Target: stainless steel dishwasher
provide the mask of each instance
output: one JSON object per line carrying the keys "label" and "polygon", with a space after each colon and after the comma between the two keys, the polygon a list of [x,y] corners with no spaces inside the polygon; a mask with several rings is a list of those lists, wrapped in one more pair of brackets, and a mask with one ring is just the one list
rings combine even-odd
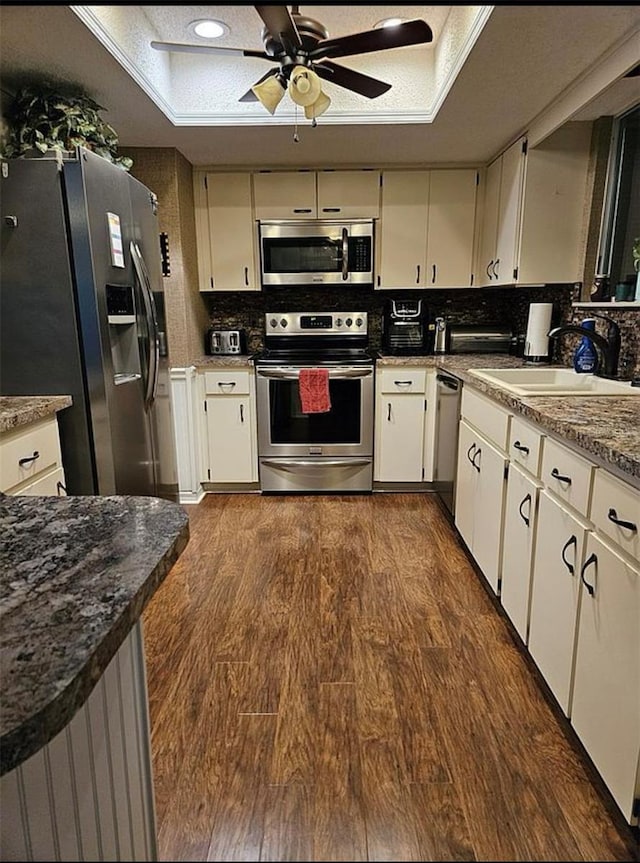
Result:
{"label": "stainless steel dishwasher", "polygon": [[460,415],[460,403],[462,391],[462,383],[459,379],[438,371],[436,378],[436,415],[435,430],[434,487],[450,513],[454,515],[456,465],[458,444],[458,427]]}

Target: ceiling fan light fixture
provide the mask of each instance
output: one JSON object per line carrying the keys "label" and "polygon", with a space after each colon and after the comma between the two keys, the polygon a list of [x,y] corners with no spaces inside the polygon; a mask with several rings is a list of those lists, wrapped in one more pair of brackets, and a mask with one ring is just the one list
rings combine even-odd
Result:
{"label": "ceiling fan light fixture", "polygon": [[250,88],[263,106],[273,115],[278,105],[282,99],[286,91],[280,76],[276,75],[268,78]]}
{"label": "ceiling fan light fixture", "polygon": [[325,112],[329,107],[331,103],[331,99],[328,95],[321,91],[318,97],[314,103],[304,107],[305,118],[309,120],[314,120]]}
{"label": "ceiling fan light fixture", "polygon": [[223,22],[213,19],[200,19],[190,22],[187,29],[194,35],[203,39],[215,39],[227,34],[230,32],[230,28]]}
{"label": "ceiling fan light fixture", "polygon": [[291,98],[295,103],[305,108],[314,104],[317,100],[321,93],[321,83],[319,77],[312,69],[301,66],[296,66],[291,73],[289,86]]}

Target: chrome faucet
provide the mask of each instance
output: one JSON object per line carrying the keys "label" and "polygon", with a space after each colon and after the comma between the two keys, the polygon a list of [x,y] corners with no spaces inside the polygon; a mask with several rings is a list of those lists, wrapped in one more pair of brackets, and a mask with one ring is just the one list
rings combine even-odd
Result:
{"label": "chrome faucet", "polygon": [[569,324],[559,326],[552,329],[547,334],[549,338],[556,339],[567,333],[575,333],[587,337],[595,347],[599,349],[602,355],[602,370],[595,373],[604,378],[616,378],[621,342],[619,326],[610,318],[603,315],[592,315],[608,322],[608,330],[606,338],[595,331],[586,329],[579,325]]}

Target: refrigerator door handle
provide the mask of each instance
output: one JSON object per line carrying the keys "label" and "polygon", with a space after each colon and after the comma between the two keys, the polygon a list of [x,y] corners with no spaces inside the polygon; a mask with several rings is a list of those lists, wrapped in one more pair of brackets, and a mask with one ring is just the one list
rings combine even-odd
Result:
{"label": "refrigerator door handle", "polygon": [[145,386],[145,405],[148,406],[155,400],[157,388],[159,365],[159,335],[155,305],[149,279],[148,271],[138,244],[131,240],[130,251],[136,275],[140,284],[141,292],[145,306],[146,316],[150,329],[148,368],[148,375]]}

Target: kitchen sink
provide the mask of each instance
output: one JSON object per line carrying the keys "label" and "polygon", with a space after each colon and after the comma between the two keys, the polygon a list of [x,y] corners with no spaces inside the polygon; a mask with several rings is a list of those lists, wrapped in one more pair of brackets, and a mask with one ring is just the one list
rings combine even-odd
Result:
{"label": "kitchen sink", "polygon": [[588,395],[601,396],[640,395],[640,388],[631,387],[630,382],[606,379],[593,374],[578,373],[568,368],[528,368],[506,369],[481,368],[469,370],[470,374],[519,396],[529,396],[533,395],[548,396]]}

